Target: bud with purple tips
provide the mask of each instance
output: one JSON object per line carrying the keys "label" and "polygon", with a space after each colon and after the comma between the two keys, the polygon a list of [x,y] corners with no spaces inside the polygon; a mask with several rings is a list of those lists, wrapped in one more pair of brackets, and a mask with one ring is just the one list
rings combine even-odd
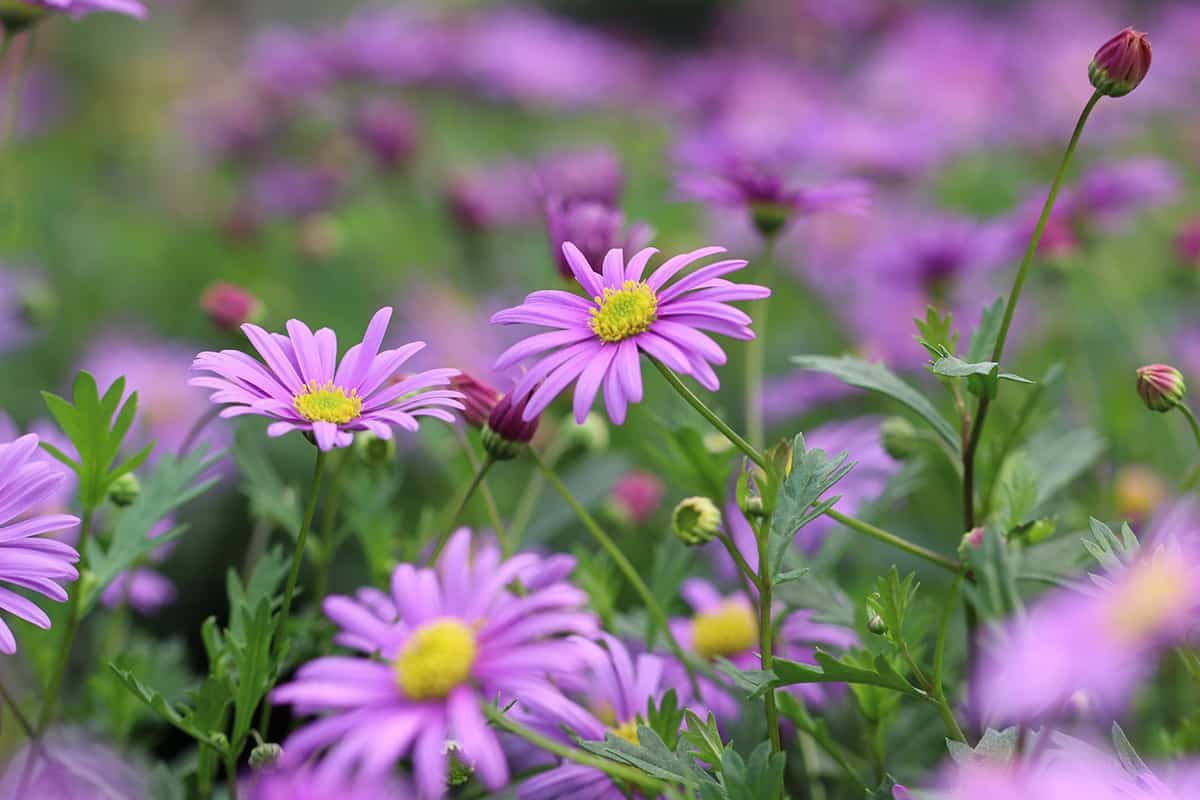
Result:
{"label": "bud with purple tips", "polygon": [[472,427],[481,428],[487,423],[490,415],[501,397],[500,392],[489,384],[465,372],[451,378],[450,384],[453,389],[462,393],[462,402],[464,406],[462,417]]}
{"label": "bud with purple tips", "polygon": [[361,146],[372,155],[377,163],[385,169],[395,169],[410,159],[416,147],[416,125],[410,112],[402,106],[392,102],[381,100],[374,100],[359,110],[353,124],[353,132]]}
{"label": "bud with purple tips", "polygon": [[495,460],[510,460],[516,456],[522,446],[531,441],[537,430],[539,417],[526,422],[522,417],[532,393],[527,395],[519,402],[514,402],[510,393],[500,398],[492,410],[482,431],[482,442],[487,453]]}
{"label": "bud with purple tips", "polygon": [[634,223],[626,229],[623,211],[603,203],[590,201],[568,202],[556,197],[546,201],[544,210],[548,236],[559,273],[570,280],[574,275],[562,249],[564,243],[571,242],[578,247],[590,264],[600,264],[611,249],[618,248],[635,252],[646,246],[652,237],[653,231],[643,223]]}
{"label": "bud with purple tips", "polygon": [[1170,411],[1181,402],[1186,392],[1186,385],[1182,374],[1175,368],[1165,364],[1152,364],[1138,368],[1136,385],[1138,394],[1150,410],[1162,412]]}
{"label": "bud with purple tips", "polygon": [[218,281],[210,285],[201,298],[201,307],[212,323],[221,330],[232,331],[247,322],[255,323],[261,320],[264,307],[257,297],[242,287],[232,284]]}
{"label": "bud with purple tips", "polygon": [[1093,57],[1088,69],[1090,82],[1101,94],[1112,97],[1121,97],[1133,91],[1142,81],[1150,69],[1152,57],[1151,45],[1146,35],[1128,26],[1102,45]]}

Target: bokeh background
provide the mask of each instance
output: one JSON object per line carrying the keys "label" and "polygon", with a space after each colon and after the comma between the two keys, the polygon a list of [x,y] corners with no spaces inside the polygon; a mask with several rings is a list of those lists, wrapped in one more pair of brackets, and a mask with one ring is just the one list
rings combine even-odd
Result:
{"label": "bokeh background", "polygon": [[[417,367],[456,366],[503,388],[513,376],[493,373],[491,363],[515,333],[487,325],[490,313],[561,281],[553,245],[563,226],[605,244],[652,239],[667,254],[716,243],[754,261],[762,248],[746,210],[689,202],[680,186],[735,159],[773,165],[797,187],[863,180],[870,188],[869,208],[806,214],[788,226],[773,263],[766,413],[775,435],[804,432],[863,463],[851,500],[896,531],[949,551],[958,541],[955,477],[935,458],[898,463],[882,452],[877,428],[888,404],[788,366],[796,353],[869,355],[935,389],[911,321],[930,303],[954,313],[965,342],[983,307],[1005,293],[1069,131],[1091,89],[1086,68],[1094,49],[1126,24],[1150,32],[1155,62],[1147,81],[1130,96],[1099,104],[1026,288],[1008,367],[1035,379],[1062,365],[1045,390],[1050,406],[1022,424],[1043,435],[1032,455],[1052,461],[1065,434],[1089,438],[1096,452],[1056,516],[1060,530],[1083,529],[1087,515],[1148,524],[1192,447],[1183,420],[1147,414],[1133,390],[1134,367],[1164,360],[1200,377],[1200,208],[1196,207],[1200,128],[1200,8],[1187,1],[1127,3],[1086,0],[969,3],[908,0],[564,0],[542,3],[157,0],[145,22],[109,15],[49,22],[13,44],[0,76],[6,112],[0,162],[0,405],[22,429],[47,416],[38,390],[64,391],[79,368],[106,382],[124,373],[143,401],[140,437],[172,450],[208,405],[203,393],[184,384],[193,354],[238,343],[206,315],[201,298],[216,280],[240,285],[262,300],[261,323],[278,331],[291,316],[336,329],[345,347],[380,305],[394,305],[393,339],[430,342]],[[222,610],[225,568],[242,560],[255,523],[273,514],[251,499],[248,463],[267,465],[285,511],[310,465],[299,436],[240,451],[233,425],[217,424],[203,438],[235,452],[222,466],[220,487],[184,513],[192,528],[161,569],[176,587],[176,601],[141,622],[147,636],[177,639],[178,664],[196,661],[199,621]],[[570,485],[607,513],[668,595],[681,574],[706,568],[665,543],[669,508],[686,488],[658,426],[691,419],[664,387],[651,380],[649,397],[601,450],[565,455]],[[349,590],[402,554],[378,543],[441,509],[470,473],[453,432],[432,425],[402,443],[392,471],[349,490],[354,510],[333,585]],[[564,508],[546,495],[530,509],[527,541],[571,550],[580,541]],[[854,552],[851,539],[819,555],[853,579],[885,567],[892,554]],[[740,345],[733,344],[716,405],[741,424]],[[490,486],[509,514],[530,474],[520,465],[495,473]],[[588,582],[599,603],[620,584],[599,565]],[[1008,390],[998,409],[1011,422],[1019,415],[1022,395]],[[543,427],[572,427],[558,407]]]}

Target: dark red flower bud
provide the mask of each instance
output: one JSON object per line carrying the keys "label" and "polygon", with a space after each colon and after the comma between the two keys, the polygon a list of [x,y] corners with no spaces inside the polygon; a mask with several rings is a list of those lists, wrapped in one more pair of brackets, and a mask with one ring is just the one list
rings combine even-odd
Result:
{"label": "dark red flower bud", "polygon": [[487,422],[492,411],[501,397],[500,392],[489,384],[474,377],[466,372],[462,372],[450,380],[451,388],[462,393],[462,401],[465,407],[462,413],[464,420],[473,427],[482,428]]}
{"label": "dark red flower bud", "polygon": [[507,460],[515,457],[521,446],[531,441],[537,430],[539,417],[526,422],[522,417],[532,392],[518,402],[514,402],[510,392],[501,397],[492,410],[482,434],[482,439],[485,449],[490,456],[498,460]]}
{"label": "dark red flower bud", "polygon": [[1150,69],[1152,57],[1151,45],[1146,35],[1127,27],[1099,48],[1089,66],[1089,78],[1093,86],[1102,94],[1112,97],[1120,97],[1129,93],[1141,83]]}
{"label": "dark red flower bud", "polygon": [[201,298],[201,307],[215,326],[223,330],[233,330],[247,322],[254,322],[261,318],[263,307],[258,298],[242,287],[223,282],[217,282],[210,285]]}

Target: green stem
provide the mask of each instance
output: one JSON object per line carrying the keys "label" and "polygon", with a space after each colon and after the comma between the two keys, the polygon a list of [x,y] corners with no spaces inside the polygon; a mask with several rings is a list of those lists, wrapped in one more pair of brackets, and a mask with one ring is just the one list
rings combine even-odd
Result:
{"label": "green stem", "polygon": [[77,547],[80,557],[78,568],[80,578],[70,595],[66,623],[62,639],[58,649],[57,660],[48,683],[36,729],[36,733],[39,737],[44,734],[53,718],[72,650],[73,643],[77,635],[82,613],[83,582],[87,574],[87,548],[92,526],[94,509],[86,509],[83,515]]}
{"label": "green stem", "polygon": [[231,752],[227,752],[224,759],[228,783],[228,796],[229,800],[238,800],[237,777],[237,759]]}
{"label": "green stem", "polygon": [[723,545],[738,568],[747,588],[753,587],[757,591],[759,584],[759,577],[750,566],[734,541],[725,532],[721,532],[716,536]]}
{"label": "green stem", "polygon": [[591,515],[576,499],[550,466],[531,447],[528,452],[547,480],[571,508],[594,539],[614,562],[640,597],[653,622],[662,632],[672,652],[686,669],[691,687],[698,697],[699,692],[692,663],[671,631],[667,617],[661,606],[635,568],[616,544],[603,530]]}
{"label": "green stem", "polygon": [[698,396],[687,387],[675,373],[655,358],[647,356],[650,361],[678,393],[718,431],[760,467],[765,471],[770,471],[769,466],[764,456],[753,446],[738,434],[700,400]]}
{"label": "green stem", "polygon": [[992,361],[1000,361],[1022,288],[1035,255],[1042,235],[1050,216],[1067,169],[1076,149],[1084,127],[1092,111],[1103,95],[1097,90],[1087,102],[1077,122],[1052,184],[1040,216],[1037,222],[1017,273],[1006,307],[1000,330],[992,354]]}
{"label": "green stem", "polygon": [[631,783],[647,791],[650,797],[658,796],[662,789],[661,783],[645,772],[562,744],[516,722],[489,704],[483,704],[483,710],[489,720],[498,727],[518,736],[539,748],[576,764],[601,770],[614,779]]}
{"label": "green stem", "polygon": [[[773,647],[774,625],[772,619],[772,609],[773,581],[768,554],[768,525],[760,523],[754,530],[758,549],[759,571],[758,579],[759,597],[759,632],[761,665],[764,671],[770,671],[773,667]],[[764,703],[769,737],[773,752],[781,752],[782,747],[775,693],[773,689],[764,693]]]}
{"label": "green stem", "polygon": [[[0,680],[0,696],[9,707],[13,715],[29,740],[33,740],[35,736],[34,728],[17,703],[15,699],[8,690],[6,685]],[[2,55],[0,55],[0,61],[2,61]]]}
{"label": "green stem", "polygon": [[963,573],[964,565],[957,561],[861,520],[840,513],[833,509],[829,509],[824,513],[830,518],[855,531],[890,545],[941,567],[953,573]]}
{"label": "green stem", "polygon": [[952,711],[945,695],[943,678],[944,672],[945,647],[949,625],[953,610],[956,605],[962,576],[958,576],[954,580],[947,598],[943,605],[935,647],[932,683],[933,696],[946,727],[957,740],[965,743],[967,740]]}
{"label": "green stem", "polygon": [[317,603],[322,602],[328,591],[329,579],[329,571],[334,557],[334,530],[341,499],[340,489],[343,476],[351,458],[351,451],[347,448],[337,456],[339,460],[332,474],[327,493],[327,501],[323,510],[321,526],[319,555],[314,582],[314,596]]}
{"label": "green stem", "polygon": [[[314,515],[327,456],[325,451],[318,449],[305,508],[287,581],[279,617],[275,627],[272,654],[277,666],[277,672],[282,672],[282,664],[279,663],[284,647],[292,602],[301,566],[303,562],[309,533]],[[265,732],[269,729],[272,705],[268,699],[264,699],[258,729]]]}
{"label": "green stem", "polygon": [[[508,531],[514,553],[519,548],[521,539],[535,511],[545,485],[545,480],[542,474],[539,472],[532,475],[518,500]],[[555,467],[571,446],[567,437],[558,437],[547,448],[543,458],[550,467]]]}
{"label": "green stem", "polygon": [[[494,496],[485,477],[481,482],[479,489],[484,501],[489,520],[495,532],[502,554],[506,558],[511,556],[515,551],[506,532],[504,523]],[[479,469],[482,462],[464,432],[456,426],[455,432],[473,470]]]}
{"label": "green stem", "polygon": [[[765,433],[762,402],[766,344],[768,328],[768,297],[753,303],[751,310],[755,328],[755,337],[747,342],[745,368],[745,403],[746,427],[750,443],[758,449],[764,445]],[[752,283],[769,286],[775,245],[778,235],[769,235],[764,238],[764,245],[758,268],[754,272]]]}
{"label": "green stem", "polygon": [[1188,406],[1182,402],[1178,402],[1175,407],[1184,415],[1188,422],[1198,447],[1200,447],[1200,427],[1195,416]]}
{"label": "green stem", "polygon": [[483,481],[488,471],[495,462],[494,458],[488,455],[475,471],[472,479],[463,492],[451,514],[442,527],[442,531],[435,547],[428,560],[428,565],[434,565],[448,542],[455,528],[454,527],[470,499]]}

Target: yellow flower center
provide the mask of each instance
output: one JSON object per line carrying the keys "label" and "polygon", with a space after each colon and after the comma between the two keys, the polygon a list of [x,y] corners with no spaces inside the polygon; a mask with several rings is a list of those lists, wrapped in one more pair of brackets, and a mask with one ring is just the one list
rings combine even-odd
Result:
{"label": "yellow flower center", "polygon": [[647,284],[633,281],[625,281],[621,289],[604,288],[602,296],[592,298],[598,307],[591,309],[590,328],[604,342],[618,342],[648,330],[656,318],[658,303],[655,293]]}
{"label": "yellow flower center", "polygon": [[758,625],[753,609],[743,603],[727,602],[718,609],[696,615],[692,621],[693,630],[694,650],[700,656],[707,659],[719,656],[731,656],[745,651],[755,646],[759,636]]}
{"label": "yellow flower center", "polygon": [[610,728],[610,731],[616,736],[627,741],[636,746],[640,746],[637,728],[639,724],[637,718]]}
{"label": "yellow flower center", "polygon": [[333,385],[332,381],[327,381],[324,385],[320,385],[314,380],[304,386],[302,390],[293,397],[293,406],[300,415],[313,422],[319,421],[340,424],[348,423],[358,417],[362,411],[362,401],[355,388],[348,393],[343,387]]}
{"label": "yellow flower center", "polygon": [[1138,642],[1154,636],[1178,614],[1182,605],[1189,602],[1191,593],[1191,574],[1175,557],[1164,556],[1153,558],[1136,565],[1121,587],[1109,601],[1110,607],[1107,619],[1111,632],[1124,641]]}
{"label": "yellow flower center", "polygon": [[398,683],[408,697],[417,700],[444,698],[454,688],[467,680],[477,655],[477,650],[474,633],[464,622],[454,619],[442,619],[425,624],[415,631],[395,661],[395,669]]}

